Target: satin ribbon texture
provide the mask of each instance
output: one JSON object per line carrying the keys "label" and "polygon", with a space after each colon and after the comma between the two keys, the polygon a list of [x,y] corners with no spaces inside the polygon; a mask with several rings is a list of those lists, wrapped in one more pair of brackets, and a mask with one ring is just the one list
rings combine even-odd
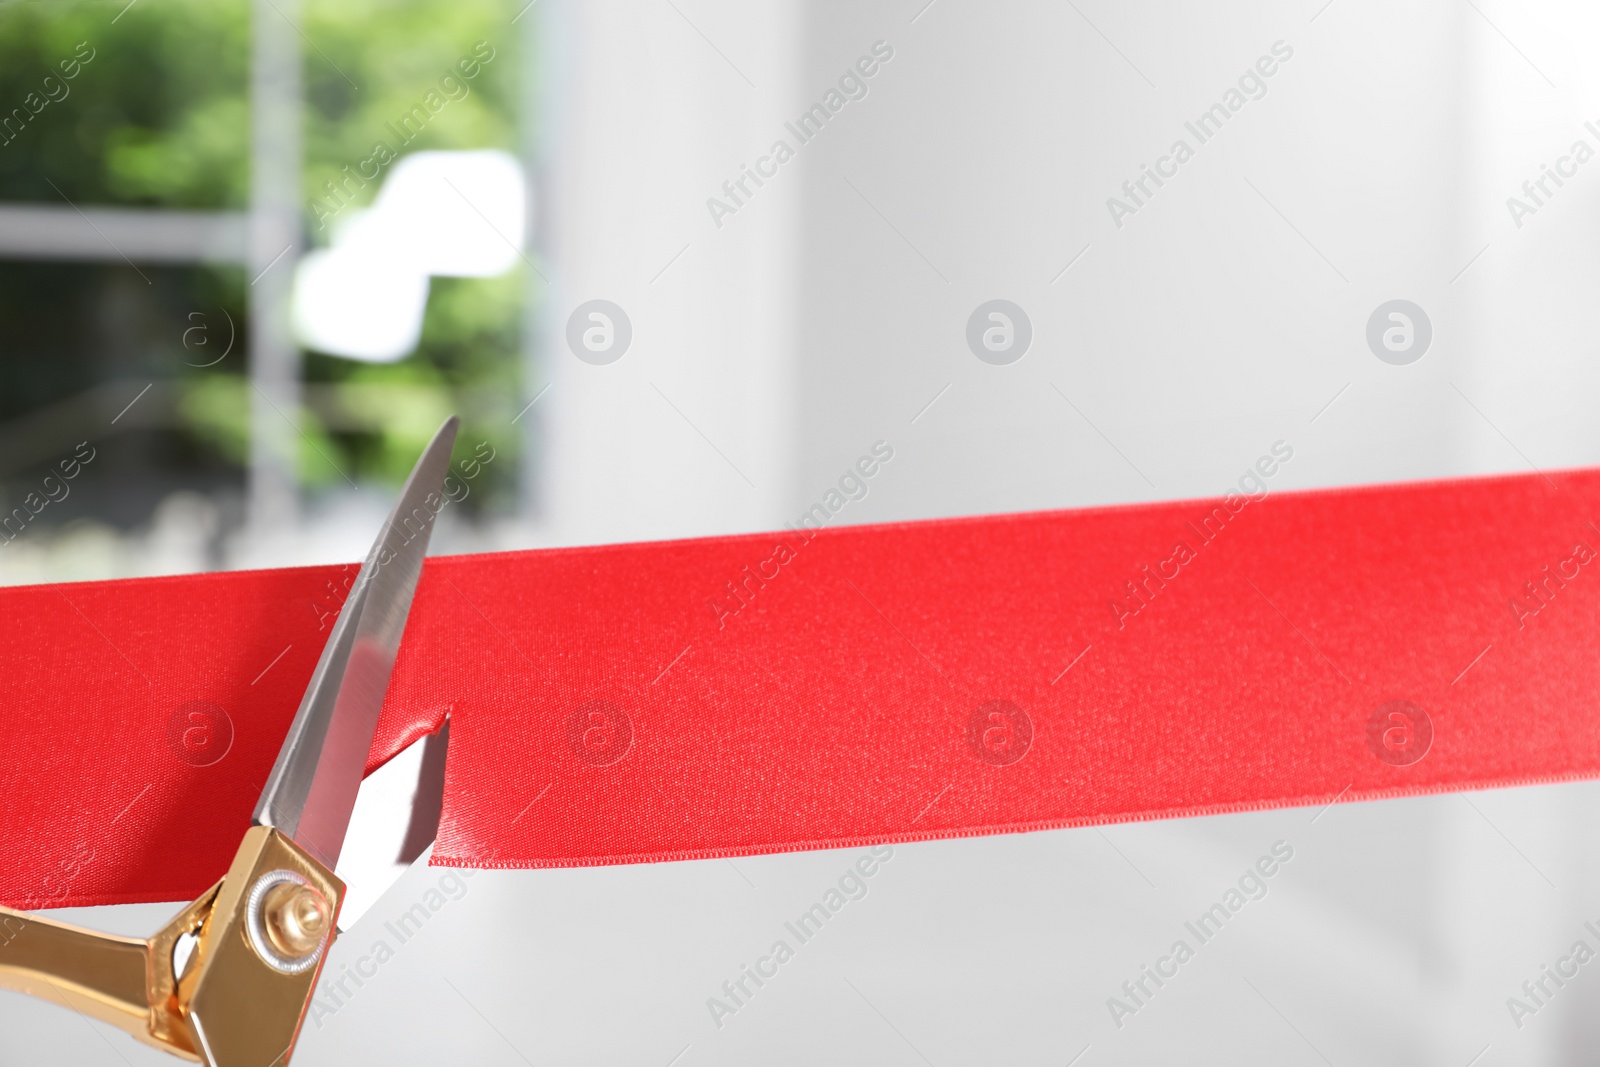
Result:
{"label": "satin ribbon texture", "polygon": [[[1573,779],[1600,773],[1599,471],[1554,473],[776,533],[429,559],[418,590],[368,769],[452,717],[437,865],[520,868],[676,860],[1019,831]],[[191,899],[222,875],[357,567],[322,567],[0,589],[0,692],[9,722],[0,767],[1,902],[22,908]]]}

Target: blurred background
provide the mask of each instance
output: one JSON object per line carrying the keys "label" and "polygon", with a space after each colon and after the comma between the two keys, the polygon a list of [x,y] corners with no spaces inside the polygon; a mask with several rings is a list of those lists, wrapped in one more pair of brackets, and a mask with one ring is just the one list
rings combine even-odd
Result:
{"label": "blurred background", "polygon": [[[291,563],[346,552],[345,524],[365,525],[444,416],[457,411],[496,457],[461,508],[460,535],[532,513],[533,437],[515,423],[522,383],[533,378],[530,310],[540,300],[526,217],[535,108],[528,57],[537,40],[498,2],[310,6],[237,0],[167,3],[0,5],[0,96],[11,108],[0,157],[0,294],[5,359],[0,374],[0,505],[9,514],[81,440],[97,454],[62,500],[52,501],[4,545],[5,582]],[[431,201],[454,173],[456,202]]]}
{"label": "blurred background", "polygon": [[[1600,272],[1600,13],[1576,0],[1327,0],[1193,4],[576,0],[16,0],[0,3],[0,584],[358,560],[416,453],[446,413],[463,416],[458,456],[489,457],[468,498],[442,515],[435,551],[465,552],[761,530],[796,521],[877,441],[895,457],[833,521],[864,522],[1217,495],[1278,440],[1294,447],[1274,490],[1600,463],[1593,300]],[[483,873],[368,991],[305,1039],[301,1061],[672,1063],[1212,1063],[1568,1064],[1593,1061],[1600,979],[1585,970],[1534,1017],[1513,1020],[1505,1002],[1600,920],[1590,785],[901,847],[852,924],[721,1029],[704,1001],[854,857],[831,853],[588,871]],[[1105,1002],[1278,838],[1302,850],[1242,932],[1119,1029]],[[0,995],[0,1044],[7,1062],[162,1062],[78,1019]],[[143,933],[164,910],[132,907],[76,917]],[[440,877],[424,869],[394,892],[396,916]],[[45,480],[76,455],[77,478]]]}

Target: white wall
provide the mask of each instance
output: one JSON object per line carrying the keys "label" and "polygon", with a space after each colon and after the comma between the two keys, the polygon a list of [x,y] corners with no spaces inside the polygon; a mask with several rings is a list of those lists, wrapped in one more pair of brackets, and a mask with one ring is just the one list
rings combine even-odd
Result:
{"label": "white wall", "polygon": [[[776,182],[762,193],[761,209],[714,226],[704,202],[766,145],[788,98],[799,61],[797,6],[790,3],[552,4],[542,13],[568,75],[554,99],[541,237],[554,267],[545,315],[545,363],[552,389],[538,406],[547,453],[540,510],[547,538],[565,543],[658,538],[773,527],[793,475],[794,305],[799,184]],[[632,346],[613,364],[592,367],[569,352],[564,331],[573,308],[597,297],[621,306],[633,323]]]}

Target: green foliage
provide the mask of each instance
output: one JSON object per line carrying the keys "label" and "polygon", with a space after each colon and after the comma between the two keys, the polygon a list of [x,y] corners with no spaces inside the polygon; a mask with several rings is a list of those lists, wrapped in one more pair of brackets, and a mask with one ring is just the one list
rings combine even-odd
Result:
{"label": "green foliage", "polygon": [[[251,2],[245,0],[119,0],[6,3],[0,0],[0,118],[21,107],[8,142],[0,132],[0,200],[242,211],[249,201]],[[302,0],[294,19],[303,42],[303,187],[309,243],[326,244],[331,228],[318,226],[313,200],[329,203],[325,182],[337,179],[353,192],[347,211],[371,202],[384,174],[360,187],[347,178],[382,140],[399,154],[426,149],[519,148],[521,89],[527,77],[511,0]],[[495,279],[434,279],[419,351],[395,365],[367,365],[308,352],[304,364],[307,402],[298,420],[304,432],[301,473],[308,486],[343,484],[338,468],[358,478],[398,481],[446,412],[462,411],[464,449],[487,440],[499,454],[469,506],[478,507],[513,488],[519,436],[508,420],[519,410],[521,327],[528,278],[522,267]],[[198,272],[204,311],[233,314],[240,335],[234,356],[211,368],[186,368],[181,348],[170,362],[180,386],[178,410],[195,447],[240,467],[248,460],[247,290],[236,270]],[[47,287],[31,296],[26,312],[46,323],[83,315],[83,299]],[[405,144],[389,129],[432,91],[443,98],[420,135]],[[33,114],[28,94],[43,94],[47,76],[67,91]],[[94,56],[65,82],[61,63],[87,47]],[[465,79],[457,63],[476,58],[477,76]],[[22,411],[52,398],[42,396],[10,404]],[[452,71],[459,82],[445,92],[439,84]],[[56,394],[75,388],[64,382],[50,386]]]}
{"label": "green foliage", "polygon": [[184,382],[179,397],[179,410],[194,432],[232,462],[243,466],[249,455],[249,388],[243,377],[234,373],[191,377]]}
{"label": "green foliage", "polygon": [[[379,142],[397,154],[436,149],[518,148],[518,94],[524,77],[511,10],[503,0],[340,0],[306,8],[305,29],[314,45],[305,54],[304,190],[308,231],[318,244],[328,242],[333,226],[319,226],[318,203],[337,216],[370,204],[389,168],[361,184],[376,168],[374,148]],[[492,279],[433,279],[419,352],[396,364],[370,365],[308,353],[304,370],[308,384],[337,386],[338,413],[324,413],[331,423],[368,425],[370,429],[340,431],[334,440],[351,467],[373,477],[400,481],[445,414],[462,413],[465,455],[475,442],[488,441],[500,457],[486,472],[487,491],[473,494],[472,507],[513,489],[519,438],[509,421],[519,408],[521,314],[528,283],[523,268]],[[429,121],[408,144],[398,124],[416,106],[424,109]],[[490,406],[463,403],[466,392],[499,398]],[[474,76],[466,77],[458,64],[465,60]],[[329,194],[328,181],[341,190],[338,197]]]}
{"label": "green foliage", "polygon": [[[380,141],[396,154],[429,149],[501,148],[517,150],[516,107],[520,78],[516,33],[502,0],[341,0],[308,8],[305,27],[316,47],[307,52],[304,76],[306,99],[304,190],[307,200],[329,200],[325,182],[344,183],[355,205],[369,203],[379,187],[375,181],[359,188],[359,169]],[[429,120],[409,145],[392,128],[415,107],[422,107]],[[443,106],[433,114],[424,101],[430,90]],[[462,88],[445,92],[439,82],[451,75]],[[472,50],[480,41],[489,62],[477,63]],[[456,65],[464,59],[477,74],[469,79]],[[325,244],[328,231],[311,224],[315,238]]]}
{"label": "green foliage", "polygon": [[[0,106],[7,114],[33,93],[48,100],[40,85],[85,42],[94,56],[65,86],[67,94],[28,119],[13,142],[0,147],[0,199],[57,201],[51,182],[76,201],[206,208],[243,207],[248,197],[250,10],[247,0],[143,0],[117,17],[118,5],[54,0],[50,4],[0,3]],[[369,156],[380,139],[399,152],[403,146],[384,128],[415,106],[482,41],[494,55],[475,78],[462,79],[469,93],[447,105],[405,149],[517,147],[516,101],[520,79],[516,42],[503,0],[322,0],[302,6],[305,176],[306,198],[324,196],[323,183]]]}
{"label": "green foliage", "polygon": [[[60,101],[47,103],[0,151],[0,199],[59,203],[64,196],[78,202],[140,204],[196,208],[242,207],[248,194],[248,7],[245,0],[145,0],[117,17],[121,4],[60,2],[0,5],[0,106],[8,115],[41,89],[45,77],[55,77],[68,90]],[[61,63],[72,58],[82,42],[94,55],[70,80],[62,79]]]}
{"label": "green foliage", "polygon": [[514,488],[514,470],[506,458],[517,456],[520,438],[510,420],[523,405],[518,397],[520,316],[526,285],[525,267],[493,279],[433,278],[419,355],[393,364],[369,364],[308,353],[304,370],[308,387],[335,386],[337,410],[322,413],[334,425],[366,424],[373,429],[340,433],[337,441],[356,469],[384,479],[401,481],[443,418],[453,411],[464,417],[460,438],[470,455],[470,444],[488,440],[500,457],[490,471],[488,496]]}

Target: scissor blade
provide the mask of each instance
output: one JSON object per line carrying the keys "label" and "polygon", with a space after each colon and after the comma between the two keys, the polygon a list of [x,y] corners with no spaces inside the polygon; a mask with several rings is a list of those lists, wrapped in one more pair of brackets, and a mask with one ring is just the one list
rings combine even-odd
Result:
{"label": "scissor blade", "polygon": [[458,422],[453,416],[445,422],[414,467],[395,506],[361,568],[325,648],[256,809],[254,823],[280,829],[331,871],[339,859],[396,655],[437,512],[444,503],[443,489]]}
{"label": "scissor blade", "polygon": [[450,726],[447,720],[439,732],[420,739],[363,780],[335,874],[347,885],[339,907],[338,927],[342,934],[352,929],[389,888],[427,855],[436,838],[442,811],[444,776]]}

